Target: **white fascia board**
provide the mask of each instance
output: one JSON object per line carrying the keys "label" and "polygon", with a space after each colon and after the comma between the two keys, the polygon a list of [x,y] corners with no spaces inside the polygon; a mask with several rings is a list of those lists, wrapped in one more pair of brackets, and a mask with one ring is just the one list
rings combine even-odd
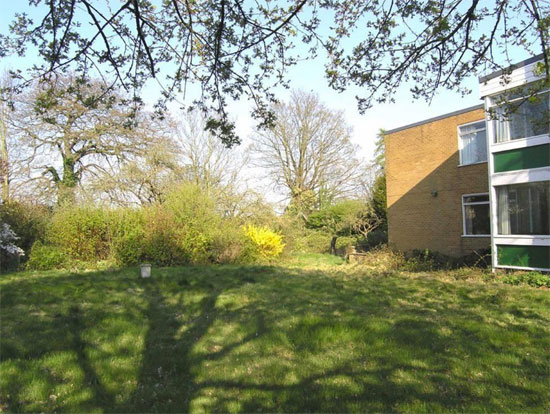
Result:
{"label": "white fascia board", "polygon": [[525,138],[490,144],[490,149],[491,153],[496,153],[515,149],[547,144],[550,144],[550,135],[547,134],[543,135],[538,136]]}
{"label": "white fascia board", "polygon": [[510,74],[502,75],[488,80],[485,82],[479,84],[480,98],[483,98],[490,95],[494,95],[505,91],[506,90],[524,85],[544,78],[544,75],[535,75],[534,70],[538,62],[535,62],[513,70]]}

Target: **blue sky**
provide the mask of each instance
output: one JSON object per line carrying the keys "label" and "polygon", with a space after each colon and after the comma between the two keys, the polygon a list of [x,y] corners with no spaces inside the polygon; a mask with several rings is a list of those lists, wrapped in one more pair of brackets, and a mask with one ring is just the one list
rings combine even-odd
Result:
{"label": "blue sky", "polygon": [[[289,77],[292,88],[316,92],[325,103],[331,108],[344,111],[347,121],[353,128],[352,141],[361,147],[361,154],[368,159],[372,158],[372,154],[377,133],[380,128],[391,129],[481,103],[478,93],[477,79],[474,75],[466,81],[464,85],[473,91],[470,95],[462,97],[457,93],[451,91],[441,90],[430,103],[420,100],[413,100],[409,91],[411,84],[403,84],[395,97],[396,103],[378,104],[362,115],[359,114],[354,97],[362,92],[358,87],[351,87],[342,93],[336,92],[329,87],[324,77],[324,63],[322,55],[315,60],[302,62],[289,71]],[[253,132],[254,123],[249,114],[251,106],[246,100],[231,104],[231,115],[237,120],[237,133],[244,138],[243,142],[245,146],[248,138]],[[22,0],[16,1],[0,0],[0,32],[6,33],[15,12],[29,8],[26,1]],[[33,64],[32,57],[23,58],[9,57],[0,63],[0,70],[7,68],[16,68]],[[144,91],[144,99],[153,102],[158,88],[153,80]],[[288,97],[289,91],[281,87],[277,92],[277,96],[282,99]],[[510,60],[517,61],[525,59],[528,55],[518,53],[517,58],[512,55]],[[177,111],[177,105],[173,105],[173,111]]]}

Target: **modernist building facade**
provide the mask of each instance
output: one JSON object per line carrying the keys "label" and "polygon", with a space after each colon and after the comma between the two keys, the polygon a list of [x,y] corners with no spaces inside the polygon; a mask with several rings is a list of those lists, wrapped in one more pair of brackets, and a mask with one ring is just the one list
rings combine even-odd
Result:
{"label": "modernist building facade", "polygon": [[484,104],[388,131],[386,136],[387,194],[390,244],[401,250],[428,249],[454,256],[462,256],[484,248],[491,248],[494,267],[525,269],[550,270],[550,135],[550,109],[549,90],[541,84],[540,59],[535,58],[520,63],[506,71],[480,78],[480,93]]}

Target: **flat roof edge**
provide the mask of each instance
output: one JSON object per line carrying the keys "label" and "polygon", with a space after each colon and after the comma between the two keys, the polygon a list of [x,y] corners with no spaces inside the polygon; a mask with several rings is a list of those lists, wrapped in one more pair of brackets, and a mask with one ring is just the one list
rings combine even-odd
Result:
{"label": "flat roof edge", "polygon": [[403,126],[401,127],[395,128],[391,130],[385,131],[385,135],[386,135],[401,131],[418,126],[439,120],[469,112],[479,109],[484,109],[484,104],[480,104],[478,105],[466,108],[449,113],[441,115],[421,121]]}
{"label": "flat roof edge", "polygon": [[478,77],[479,83],[484,83],[492,79],[499,77],[512,71],[519,68],[524,67],[531,64],[542,60],[544,55],[542,53],[532,57],[525,60],[496,71],[487,75]]}

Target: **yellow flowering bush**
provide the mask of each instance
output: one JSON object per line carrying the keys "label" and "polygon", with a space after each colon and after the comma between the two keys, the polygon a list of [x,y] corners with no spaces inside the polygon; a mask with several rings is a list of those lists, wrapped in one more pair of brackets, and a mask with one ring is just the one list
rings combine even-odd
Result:
{"label": "yellow flowering bush", "polygon": [[244,231],[245,235],[252,245],[254,251],[253,255],[258,256],[263,259],[267,259],[276,257],[282,253],[285,245],[283,242],[283,236],[273,231],[266,227],[258,227],[250,224],[244,227]]}

